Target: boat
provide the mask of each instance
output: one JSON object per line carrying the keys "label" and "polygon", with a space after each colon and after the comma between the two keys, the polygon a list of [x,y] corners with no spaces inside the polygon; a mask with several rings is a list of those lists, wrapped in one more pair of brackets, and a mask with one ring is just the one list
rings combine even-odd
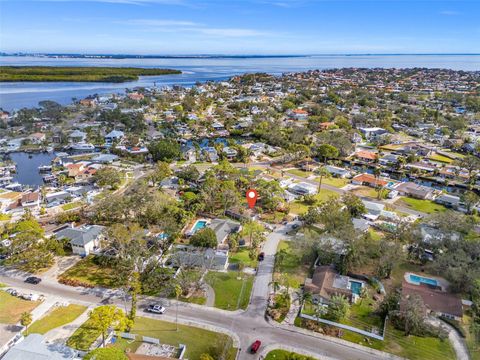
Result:
{"label": "boat", "polygon": [[48,172],[52,170],[52,166],[50,165],[42,165],[38,167],[39,172]]}
{"label": "boat", "polygon": [[77,143],[70,146],[70,150],[77,151],[84,151],[91,152],[95,150],[95,146],[93,144],[89,143]]}
{"label": "boat", "polygon": [[42,178],[45,183],[49,183],[54,181],[56,180],[56,176],[52,174],[48,174],[48,175],[43,176],[43,178]]}
{"label": "boat", "polygon": [[23,191],[23,185],[17,182],[13,183],[11,183],[6,186],[5,185],[5,189],[13,191],[17,191],[19,192]]}

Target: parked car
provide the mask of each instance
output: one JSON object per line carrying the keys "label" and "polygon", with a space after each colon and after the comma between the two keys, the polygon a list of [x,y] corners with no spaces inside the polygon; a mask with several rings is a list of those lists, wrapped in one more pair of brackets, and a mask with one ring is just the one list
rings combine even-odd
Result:
{"label": "parked car", "polygon": [[44,300],[44,296],[43,295],[33,294],[24,294],[20,295],[20,297],[25,300],[32,301],[42,301]]}
{"label": "parked car", "polygon": [[259,253],[257,259],[258,257],[258,261],[263,261],[265,257],[265,253],[264,252],[260,252],[262,253]]}
{"label": "parked car", "polygon": [[293,224],[292,224],[291,228],[294,230],[299,228],[301,226],[299,224],[295,223]]}
{"label": "parked car", "polygon": [[256,340],[251,346],[250,348],[250,352],[253,354],[257,353],[257,352],[259,349],[261,345],[261,341],[260,340]]}
{"label": "parked car", "polygon": [[17,296],[18,294],[17,290],[10,288],[6,290],[6,292],[13,296]]}
{"label": "parked car", "polygon": [[157,314],[164,314],[166,310],[165,307],[162,306],[158,304],[152,304],[147,307],[146,311],[149,312]]}
{"label": "parked car", "polygon": [[41,282],[41,278],[32,276],[31,277],[27,277],[25,281],[26,283],[35,284],[39,284]]}

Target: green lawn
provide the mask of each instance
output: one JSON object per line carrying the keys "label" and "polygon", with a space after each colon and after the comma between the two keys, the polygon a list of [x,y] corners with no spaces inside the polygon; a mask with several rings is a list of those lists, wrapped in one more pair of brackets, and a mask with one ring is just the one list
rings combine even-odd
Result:
{"label": "green lawn", "polygon": [[463,320],[463,329],[466,335],[466,339],[465,340],[467,347],[468,348],[471,360],[480,360],[480,344],[476,341],[474,336],[470,330],[470,326],[472,321],[471,317],[467,315],[464,315]]}
{"label": "green lawn", "polygon": [[283,240],[278,245],[277,253],[281,250],[285,250],[285,255],[282,261],[278,265],[277,269],[274,275],[275,280],[281,283],[288,281],[288,285],[292,288],[299,288],[303,284],[308,273],[308,266],[303,264],[299,256],[293,253],[290,247],[290,242]]}
{"label": "green lawn", "polygon": [[101,267],[94,262],[94,256],[88,256],[80,261],[72,267],[59,276],[62,278],[69,278],[78,280],[95,286],[110,287],[115,287],[116,283],[114,278],[114,274],[112,270],[106,267]]}
{"label": "green lawn", "polygon": [[437,153],[433,153],[435,154],[429,156],[428,158],[431,160],[439,162],[448,163],[448,164],[453,162],[454,160],[450,158]]}
{"label": "green lawn", "polygon": [[370,228],[369,227],[368,232],[373,240],[378,241],[380,241],[384,236],[384,234],[383,233],[372,228]]}
{"label": "green lawn", "polygon": [[39,305],[39,302],[24,300],[17,297],[11,295],[4,291],[0,291],[0,323],[7,324],[15,324],[20,320],[22,312],[30,312]]}
{"label": "green lawn", "polygon": [[239,275],[244,279],[238,279],[239,274],[235,271],[225,273],[223,272],[215,272],[211,271],[206,276],[206,281],[215,290],[215,307],[227,310],[247,309],[253,284],[254,277],[249,275],[243,274]]}
{"label": "green lawn", "polygon": [[289,169],[291,170],[287,170],[286,172],[296,176],[306,178],[314,174],[312,172],[304,171],[300,169]]}
{"label": "green lawn", "polygon": [[83,204],[83,202],[79,201],[75,201],[77,202],[72,202],[65,204],[61,206],[64,211],[65,211],[77,208],[82,206]]}
{"label": "green lawn", "polygon": [[[324,177],[322,180],[322,185],[324,184],[332,186],[339,188],[341,188],[348,184],[350,180],[346,179],[333,177]],[[316,178],[316,181],[319,182],[319,178]]]}
{"label": "green lawn", "polygon": [[[176,332],[176,324],[169,322],[148,318],[137,317],[131,332],[138,335],[151,337],[159,339],[161,343],[177,346],[183,343],[187,348],[185,358],[192,360],[198,360],[202,354],[207,353],[216,359],[221,358],[221,355],[227,353],[227,360],[234,360],[236,351],[233,347],[231,338],[224,334],[218,333],[195,327],[187,326],[179,324]],[[116,346],[133,351],[137,349],[140,343],[135,341],[131,343],[122,340],[117,342]],[[174,308],[168,310],[174,311]]]}
{"label": "green lawn", "polygon": [[44,334],[53,329],[60,327],[69,323],[73,321],[88,309],[84,306],[72,304],[64,307],[58,307],[40,319],[34,322],[28,329],[28,333],[35,333]]}
{"label": "green lawn", "polygon": [[96,339],[101,335],[101,332],[96,329],[91,327],[90,320],[88,320],[80,326],[72,335],[67,341],[66,345],[75,349],[84,351],[88,351],[91,346]]}
{"label": "green lawn", "polygon": [[[310,205],[307,204],[303,201],[299,200],[295,200],[289,204],[290,208],[290,213],[300,215],[305,213]],[[321,189],[320,193],[316,194],[315,198],[318,202],[322,202],[327,200],[332,197],[339,197],[338,193],[331,190],[325,189]]]}
{"label": "green lawn", "polygon": [[314,358],[287,351],[278,349],[276,350],[271,351],[266,355],[265,360],[289,360],[293,359],[298,360],[314,360]]}
{"label": "green lawn", "polygon": [[249,256],[249,250],[245,248],[240,248],[237,252],[233,253],[234,252],[230,252],[229,261],[231,263],[242,263],[246,266],[255,268],[257,266],[258,262],[256,258],[252,260]]}
{"label": "green lawn", "polygon": [[438,204],[430,200],[423,200],[406,197],[402,197],[394,203],[397,205],[403,205],[413,210],[429,214],[445,211],[447,209],[442,205]]}
{"label": "green lawn", "polygon": [[0,214],[0,221],[6,221],[11,219],[12,215],[10,214],[2,214],[4,213]]}

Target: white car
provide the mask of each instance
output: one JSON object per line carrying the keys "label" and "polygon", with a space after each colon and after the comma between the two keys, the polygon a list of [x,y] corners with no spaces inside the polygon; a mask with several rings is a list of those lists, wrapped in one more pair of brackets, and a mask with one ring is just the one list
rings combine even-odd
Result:
{"label": "white car", "polygon": [[165,310],[166,311],[165,307],[162,306],[157,304],[152,304],[147,307],[146,311],[149,312],[157,314],[164,314]]}

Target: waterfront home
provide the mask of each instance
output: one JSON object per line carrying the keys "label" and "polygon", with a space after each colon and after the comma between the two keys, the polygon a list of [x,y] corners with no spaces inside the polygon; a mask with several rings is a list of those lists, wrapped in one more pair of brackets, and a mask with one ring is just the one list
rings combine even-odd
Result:
{"label": "waterfront home", "polygon": [[140,101],[144,99],[146,97],[142,94],[137,92],[132,92],[127,95],[129,99],[136,101]]}
{"label": "waterfront home", "polygon": [[224,147],[223,150],[222,150],[228,160],[232,160],[236,157],[238,153],[236,149],[229,147]]}
{"label": "waterfront home", "polygon": [[105,144],[107,145],[111,145],[115,142],[120,142],[124,139],[125,135],[123,131],[117,130],[112,130],[111,132],[106,135],[105,134],[104,140],[105,138]]}
{"label": "waterfront home", "polygon": [[89,98],[82,99],[79,101],[80,105],[87,107],[96,107],[98,103],[97,99],[95,98]]}
{"label": "waterfront home", "polygon": [[416,284],[410,281],[404,279],[402,283],[401,299],[400,304],[400,310],[403,309],[408,299],[413,296],[418,296],[422,299],[424,306],[424,310],[426,314],[432,314],[437,316],[441,316],[459,321],[461,321],[463,316],[463,311],[462,300],[456,296],[445,291],[438,286],[437,280],[422,276],[413,274],[409,274],[411,278],[419,282]]}
{"label": "waterfront home", "polygon": [[352,184],[359,185],[363,185],[376,188],[377,187],[383,187],[387,186],[389,182],[387,179],[381,178],[376,178],[374,175],[366,173],[362,173],[364,174],[359,174],[353,177],[352,180]]}
{"label": "waterfront home", "polygon": [[202,153],[204,157],[204,159],[210,161],[210,162],[214,162],[218,161],[218,154],[215,148],[213,147],[206,147],[202,149]]}
{"label": "waterfront home", "polygon": [[69,134],[68,138],[71,143],[82,143],[86,141],[87,135],[86,133],[77,129],[75,130]]}
{"label": "waterfront home", "polygon": [[333,176],[339,178],[348,178],[352,176],[352,175],[351,171],[340,167],[329,165],[328,165],[324,168]]}
{"label": "waterfront home", "polygon": [[83,225],[75,228],[73,227],[68,227],[54,233],[58,240],[69,239],[72,249],[73,253],[82,256],[86,256],[100,249],[101,241],[105,238],[104,233],[105,228],[103,226],[95,225]]}
{"label": "waterfront home", "polygon": [[381,165],[388,166],[397,164],[399,160],[398,161],[398,156],[393,154],[387,154],[379,158],[379,162]]}
{"label": "waterfront home", "polygon": [[378,154],[373,152],[362,150],[355,152],[354,157],[355,157],[359,160],[367,163],[371,163],[375,162],[378,157]]}
{"label": "waterfront home", "polygon": [[40,144],[46,140],[46,136],[44,133],[40,133],[36,132],[38,133],[34,133],[28,136],[27,138],[31,143],[36,145]]}
{"label": "waterfront home", "polygon": [[449,208],[458,209],[459,209],[461,205],[461,201],[460,197],[454,195],[446,194],[442,194],[435,198],[435,202],[439,204],[443,205]]}
{"label": "waterfront home", "polygon": [[418,199],[423,199],[423,200],[427,199],[431,200],[435,197],[434,189],[426,186],[421,185],[411,182],[403,182],[395,186],[395,190],[402,196],[407,196]]}
{"label": "waterfront home", "polygon": [[34,210],[39,209],[40,207],[41,200],[41,196],[39,192],[32,192],[24,194],[23,193],[21,200],[21,206],[24,208],[28,208]]}
{"label": "waterfront home", "polygon": [[190,145],[185,145],[181,147],[181,150],[182,158],[187,161],[192,163],[195,162],[196,162],[196,148]]}
{"label": "waterfront home", "polygon": [[73,195],[68,192],[64,191],[56,191],[58,192],[49,193],[45,195],[45,200],[46,202],[50,207],[59,205],[67,202],[71,200],[72,196]]}
{"label": "waterfront home", "polygon": [[92,158],[91,161],[96,163],[103,164],[110,164],[117,160],[118,160],[118,156],[113,154],[101,154]]}

